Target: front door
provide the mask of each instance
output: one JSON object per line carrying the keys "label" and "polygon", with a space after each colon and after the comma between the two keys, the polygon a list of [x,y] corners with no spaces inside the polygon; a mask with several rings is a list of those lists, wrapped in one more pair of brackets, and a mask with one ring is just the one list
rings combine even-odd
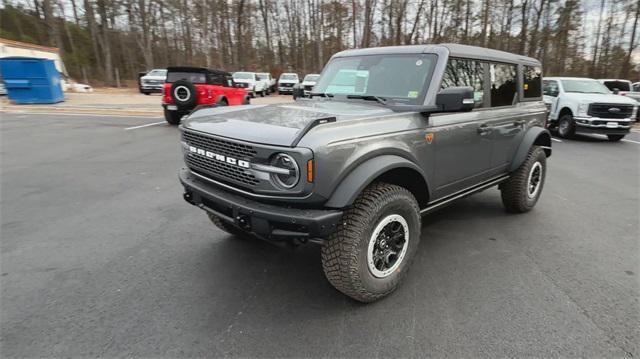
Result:
{"label": "front door", "polygon": [[474,111],[470,112],[450,114],[432,115],[429,119],[429,126],[426,134],[432,133],[432,144],[435,148],[435,163],[433,199],[438,199],[482,182],[490,177],[492,146],[492,130],[489,123],[490,119],[489,111]]}

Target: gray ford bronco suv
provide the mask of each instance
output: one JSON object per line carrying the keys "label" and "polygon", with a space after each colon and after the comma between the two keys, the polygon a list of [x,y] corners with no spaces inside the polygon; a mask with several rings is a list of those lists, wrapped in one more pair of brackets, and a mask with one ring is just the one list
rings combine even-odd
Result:
{"label": "gray ford bronco suv", "polygon": [[520,213],[532,210],[541,194],[546,174],[546,158],[551,155],[551,136],[545,128],[546,108],[542,100],[541,64],[535,59],[483,48],[451,44],[358,49],[338,52],[327,63],[310,98],[282,104],[205,108],[192,112],[181,127],[185,166],[179,173],[186,201],[205,210],[213,223],[226,232],[239,236],[250,234],[266,240],[321,243],[322,265],[327,278],[335,288],[358,301],[371,302],[391,293],[402,280],[415,256],[421,236],[421,216],[464,196],[498,185],[506,211]]}

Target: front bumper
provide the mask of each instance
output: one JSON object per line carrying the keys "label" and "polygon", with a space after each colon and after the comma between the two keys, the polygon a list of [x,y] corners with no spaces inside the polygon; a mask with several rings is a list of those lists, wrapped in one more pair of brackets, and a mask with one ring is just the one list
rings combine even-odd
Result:
{"label": "front bumper", "polygon": [[288,239],[325,239],[334,231],[342,215],[342,211],[338,210],[318,209],[304,209],[259,202],[221,189],[217,186],[195,176],[187,169],[183,167],[178,174],[185,191],[184,198],[187,202],[215,215],[224,220],[248,232],[253,233],[263,238],[275,240]]}
{"label": "front bumper", "polygon": [[163,88],[163,86],[161,85],[146,85],[142,84],[140,87],[140,89],[146,92],[162,92]]}
{"label": "front bumper", "polygon": [[633,119],[609,119],[593,117],[574,117],[576,132],[580,133],[607,134],[625,134],[629,133]]}

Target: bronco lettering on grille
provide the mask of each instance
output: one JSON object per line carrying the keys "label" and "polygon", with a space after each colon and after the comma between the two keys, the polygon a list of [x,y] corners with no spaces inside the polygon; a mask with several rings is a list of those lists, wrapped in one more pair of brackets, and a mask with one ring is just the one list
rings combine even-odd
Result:
{"label": "bronco lettering on grille", "polygon": [[210,151],[206,151],[202,149],[197,148],[194,146],[189,146],[189,152],[199,155],[204,156],[208,158],[217,160],[232,165],[238,166],[244,168],[250,168],[250,163],[246,161],[218,154]]}

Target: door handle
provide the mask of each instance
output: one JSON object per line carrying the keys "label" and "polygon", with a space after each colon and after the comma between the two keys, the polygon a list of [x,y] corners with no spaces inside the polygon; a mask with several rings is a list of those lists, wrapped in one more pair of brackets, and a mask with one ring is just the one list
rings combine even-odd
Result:
{"label": "door handle", "polygon": [[492,128],[486,124],[481,124],[477,129],[477,133],[481,135],[487,134],[487,133],[491,132]]}

